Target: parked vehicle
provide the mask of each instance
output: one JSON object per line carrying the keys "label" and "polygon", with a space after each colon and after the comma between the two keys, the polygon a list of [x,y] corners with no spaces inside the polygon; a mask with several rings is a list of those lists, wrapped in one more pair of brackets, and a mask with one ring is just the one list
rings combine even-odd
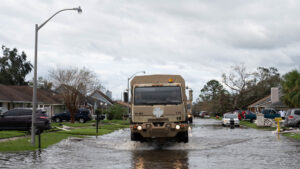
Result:
{"label": "parked vehicle", "polygon": [[0,114],[5,112],[8,111],[5,107],[0,107]]}
{"label": "parked vehicle", "polygon": [[299,127],[300,129],[300,108],[296,108],[298,109],[289,109],[286,114],[285,119],[284,126],[289,127]]}
{"label": "parked vehicle", "polygon": [[[90,111],[87,109],[80,109],[76,112],[75,117],[75,121],[79,121],[80,123],[84,123],[91,120],[92,119]],[[62,112],[64,113],[59,113],[51,117],[51,120],[55,122],[70,121],[71,117],[69,112]]]}
{"label": "parked vehicle", "polygon": [[200,112],[194,112],[193,115],[195,117],[200,117]]}
{"label": "parked vehicle", "polygon": [[[3,113],[1,113],[0,118],[0,130],[18,130],[29,131],[31,130],[32,122],[32,109],[22,108],[17,108],[19,109],[15,109],[9,110]],[[36,113],[36,127],[41,131],[46,130],[51,128],[50,122],[46,113],[46,111],[41,110],[37,110]]]}
{"label": "parked vehicle", "polygon": [[223,126],[227,126],[232,125],[239,126],[240,124],[240,122],[237,115],[235,114],[230,113],[226,113],[223,115],[222,124]]}
{"label": "parked vehicle", "polygon": [[199,117],[202,118],[209,118],[210,117],[208,113],[209,112],[203,111],[201,111]]}
{"label": "parked vehicle", "polygon": [[256,114],[250,111],[245,111],[245,115],[244,119],[246,120],[250,120],[248,121],[252,122],[255,120],[256,120]]}
{"label": "parked vehicle", "polygon": [[277,117],[282,117],[279,115],[281,114],[276,111],[277,110],[271,109],[264,109],[260,112],[263,114],[264,114],[264,118],[266,118],[273,119]]}

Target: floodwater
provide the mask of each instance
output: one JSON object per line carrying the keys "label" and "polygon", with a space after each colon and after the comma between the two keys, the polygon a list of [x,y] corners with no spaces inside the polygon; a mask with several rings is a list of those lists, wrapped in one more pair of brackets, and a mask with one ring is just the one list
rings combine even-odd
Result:
{"label": "floodwater", "polygon": [[186,144],[182,143],[142,143],[130,141],[130,129],[120,130],[110,134],[98,137],[93,137],[82,139],[68,139],[41,151],[36,151],[17,153],[0,153],[0,168],[70,168],[100,168],[107,169],[118,168],[122,169],[127,168],[147,169],[172,168],[176,169],[195,168],[259,168],[273,169],[280,168],[288,169],[291,168],[300,168],[300,142],[294,141],[282,136],[279,138],[270,131],[263,131],[245,128],[236,128],[232,129],[220,126],[220,121],[209,119],[194,119],[194,123],[190,131],[189,136],[190,142]]}

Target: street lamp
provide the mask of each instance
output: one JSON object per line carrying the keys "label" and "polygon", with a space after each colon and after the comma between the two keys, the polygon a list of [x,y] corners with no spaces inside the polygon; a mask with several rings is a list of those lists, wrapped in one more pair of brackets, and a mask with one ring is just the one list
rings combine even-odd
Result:
{"label": "street lamp", "polygon": [[37,100],[36,102],[37,84],[37,49],[38,37],[38,33],[39,29],[40,29],[50,20],[56,15],[61,12],[69,10],[74,10],[78,12],[78,13],[82,13],[82,10],[80,6],[77,8],[69,8],[60,10],[55,13],[43,23],[42,23],[39,27],[37,23],[35,26],[35,45],[34,68],[34,73],[33,90],[33,100],[32,107],[33,105],[32,115],[32,119],[31,136],[31,142],[34,147],[35,145],[35,120],[36,106]]}
{"label": "street lamp", "polygon": [[141,73],[145,74],[147,72],[145,71],[139,71],[133,74],[133,75],[128,78],[127,87],[128,94],[127,94],[128,108],[128,115],[130,115],[130,111],[129,100],[130,96],[129,98],[129,92],[130,94],[129,89],[129,83],[130,79],[134,77],[136,74]]}

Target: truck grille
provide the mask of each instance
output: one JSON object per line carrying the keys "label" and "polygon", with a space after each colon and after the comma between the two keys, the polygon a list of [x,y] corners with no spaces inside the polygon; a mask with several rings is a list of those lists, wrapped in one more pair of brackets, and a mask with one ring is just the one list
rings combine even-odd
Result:
{"label": "truck grille", "polygon": [[156,127],[162,127],[164,124],[164,122],[153,122],[153,125]]}
{"label": "truck grille", "polygon": [[169,121],[168,118],[157,118],[153,119],[148,119],[148,122],[162,122]]}

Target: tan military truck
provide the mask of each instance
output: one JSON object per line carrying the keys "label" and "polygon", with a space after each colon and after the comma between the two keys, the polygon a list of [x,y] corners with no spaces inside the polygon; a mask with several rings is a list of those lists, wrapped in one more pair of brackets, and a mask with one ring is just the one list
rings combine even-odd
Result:
{"label": "tan military truck", "polygon": [[130,124],[131,132],[131,140],[136,141],[144,141],[156,139],[173,139],[179,142],[188,143],[188,128],[187,105],[187,98],[185,92],[185,80],[179,75],[146,75],[144,76],[137,76],[132,79],[131,84],[131,126]]}

